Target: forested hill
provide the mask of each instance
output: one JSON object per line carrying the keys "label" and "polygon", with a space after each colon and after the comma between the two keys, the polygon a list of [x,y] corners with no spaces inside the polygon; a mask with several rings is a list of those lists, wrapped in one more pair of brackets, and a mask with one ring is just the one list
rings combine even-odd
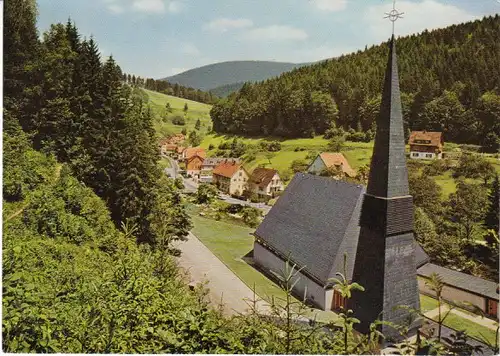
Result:
{"label": "forested hill", "polygon": [[[497,38],[500,31],[500,18],[498,14],[484,19],[397,39],[399,72],[406,129],[422,129],[443,131],[447,141],[482,144],[491,151],[497,147],[500,134],[500,43]],[[343,128],[363,131],[372,130],[378,111],[388,50],[387,42],[362,51],[297,69],[261,83],[245,84],[241,90],[214,106],[211,113],[215,131],[252,135],[279,135],[287,137],[311,136],[315,134],[321,134],[330,127],[331,120]]]}
{"label": "forested hill", "polygon": [[253,82],[260,81],[277,76],[305,64],[299,64],[278,62],[266,61],[228,61],[204,66],[192,69],[184,72],[164,79],[171,83],[199,89],[205,91],[225,85],[241,82]]}

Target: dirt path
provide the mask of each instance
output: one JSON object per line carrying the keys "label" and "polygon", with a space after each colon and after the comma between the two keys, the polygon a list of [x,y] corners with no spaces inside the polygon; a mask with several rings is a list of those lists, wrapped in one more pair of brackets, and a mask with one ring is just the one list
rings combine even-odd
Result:
{"label": "dirt path", "polygon": [[[216,306],[220,304],[221,300],[224,306],[224,312],[229,315],[248,312],[249,307],[245,300],[253,300],[254,294],[252,290],[246,285],[225,265],[194,235],[190,233],[188,241],[179,243],[177,247],[182,251],[182,255],[178,259],[179,266],[184,270],[189,272],[192,282],[198,283],[207,281],[207,286],[209,289],[209,297],[212,304]],[[264,312],[270,307],[266,302],[260,301],[257,306],[259,311]]]}

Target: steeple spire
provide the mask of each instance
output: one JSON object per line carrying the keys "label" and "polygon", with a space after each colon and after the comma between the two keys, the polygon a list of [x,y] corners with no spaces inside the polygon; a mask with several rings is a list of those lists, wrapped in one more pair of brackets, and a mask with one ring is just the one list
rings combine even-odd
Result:
{"label": "steeple spire", "polygon": [[[410,314],[408,310],[397,306],[404,306],[414,309],[419,309],[419,296],[417,280],[415,254],[415,244],[413,230],[413,201],[409,193],[408,176],[405,153],[405,144],[397,62],[395,38],[393,34],[389,43],[389,53],[385,75],[381,105],[377,123],[377,129],[367,190],[364,196],[360,220],[360,230],[353,274],[353,280],[365,287],[365,292],[352,293],[351,306],[360,322],[356,327],[360,332],[368,332],[370,324],[376,319],[402,325],[406,322]],[[398,337],[397,331],[385,323],[381,328],[386,337]],[[394,22],[401,15],[394,9],[388,17]]]}
{"label": "steeple spire", "polygon": [[382,99],[379,115],[377,119],[377,128],[368,184],[367,193],[371,195],[379,197],[390,198],[409,195],[407,170],[405,152],[405,143],[401,102],[399,84],[396,49],[395,39],[393,34],[389,44],[389,55],[385,75]]}

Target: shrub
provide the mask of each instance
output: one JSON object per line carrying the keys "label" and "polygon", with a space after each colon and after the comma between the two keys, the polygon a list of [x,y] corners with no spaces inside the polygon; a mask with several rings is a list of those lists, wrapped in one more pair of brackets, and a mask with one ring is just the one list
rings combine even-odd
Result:
{"label": "shrub", "polygon": [[339,152],[344,148],[345,138],[344,136],[335,136],[331,138],[329,143],[328,144],[328,150],[332,152]]}
{"label": "shrub", "polygon": [[208,204],[215,200],[215,197],[216,199],[218,193],[216,187],[210,184],[200,184],[197,191],[196,199],[197,203],[202,204]]}
{"label": "shrub", "polygon": [[440,159],[436,160],[435,160],[430,164],[424,167],[423,172],[424,175],[435,176],[442,174],[449,168],[448,165],[450,163],[444,160],[438,160]]}
{"label": "shrub", "polygon": [[255,227],[258,225],[263,214],[262,211],[256,208],[248,206],[245,206],[242,210],[241,214],[244,222],[249,226],[251,227]]}
{"label": "shrub", "polygon": [[298,159],[291,162],[290,168],[294,173],[301,172],[305,172],[307,169],[309,165],[308,162],[302,159]]}
{"label": "shrub", "polygon": [[268,144],[267,150],[271,152],[277,152],[281,150],[281,143],[278,141],[273,141]]}
{"label": "shrub", "polygon": [[218,145],[218,149],[222,150],[226,150],[231,148],[229,142],[223,141],[225,142],[223,142]]}
{"label": "shrub", "polygon": [[213,150],[214,149],[214,145],[212,144],[210,144],[208,148],[208,150]]}
{"label": "shrub", "polygon": [[232,204],[228,206],[225,211],[228,213],[232,214],[236,214],[240,213],[243,209],[244,206],[239,204]]}
{"label": "shrub", "polygon": [[347,140],[354,142],[365,142],[366,138],[366,134],[362,132],[354,132],[347,135]]}
{"label": "shrub", "polygon": [[187,123],[186,122],[185,120],[182,116],[178,115],[177,115],[172,118],[172,122],[174,125],[183,126]]}

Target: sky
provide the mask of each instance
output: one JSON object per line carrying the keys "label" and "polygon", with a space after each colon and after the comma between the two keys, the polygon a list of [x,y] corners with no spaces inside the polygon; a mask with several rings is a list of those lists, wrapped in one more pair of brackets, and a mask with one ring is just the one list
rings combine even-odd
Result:
{"label": "sky", "polygon": [[[176,74],[192,68],[223,61],[240,60],[266,60],[299,63],[316,61],[341,55],[385,41],[391,36],[392,26],[384,14],[393,8],[393,0],[84,0],[38,0],[39,11],[38,27],[41,34],[53,23],[66,22],[69,17],[75,22],[83,37],[94,36],[104,58],[112,54],[124,72],[157,79]],[[395,23],[396,35],[406,35],[482,18],[486,15],[493,15],[500,12],[500,0],[396,0],[396,9],[405,15]]]}

